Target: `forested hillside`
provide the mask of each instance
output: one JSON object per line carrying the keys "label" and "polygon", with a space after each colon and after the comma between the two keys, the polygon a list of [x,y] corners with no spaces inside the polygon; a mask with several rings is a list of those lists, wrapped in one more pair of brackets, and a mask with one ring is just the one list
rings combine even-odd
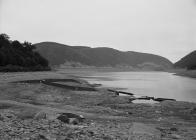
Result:
{"label": "forested hillside", "polygon": [[184,57],[182,59],[175,63],[175,67],[180,68],[185,68],[189,70],[191,70],[196,69],[196,51],[194,51]]}
{"label": "forested hillside", "polygon": [[173,64],[167,59],[163,57],[156,55],[152,54],[144,53],[129,51],[125,52],[121,51],[111,48],[102,47],[94,48],[83,46],[71,46],[57,43],[53,42],[43,42],[41,43],[35,44],[36,47],[38,52],[44,57],[48,60],[51,65],[59,65],[68,62],[78,63],[90,66],[103,67],[107,66],[116,67],[120,66],[121,67],[132,67],[141,68],[141,69],[145,67],[149,68],[153,70],[162,70],[166,69],[171,68]]}
{"label": "forested hillside", "polygon": [[35,49],[35,46],[28,42],[20,43],[19,41],[15,40],[14,41],[10,40],[9,36],[5,34],[0,34],[0,71],[6,71],[4,72],[15,71],[35,71],[46,70],[50,70],[49,66],[48,65],[48,61],[44,58],[37,52],[33,49]]}

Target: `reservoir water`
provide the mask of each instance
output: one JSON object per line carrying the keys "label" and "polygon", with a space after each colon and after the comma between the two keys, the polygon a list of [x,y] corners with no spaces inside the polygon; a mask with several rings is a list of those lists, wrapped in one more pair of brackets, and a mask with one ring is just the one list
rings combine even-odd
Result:
{"label": "reservoir water", "polygon": [[87,77],[85,73],[85,79],[87,80],[91,83],[96,83],[101,84],[105,87],[110,87],[121,88],[121,90],[131,92],[137,95],[159,97],[167,98],[171,98],[175,99],[179,101],[183,101],[196,102],[196,79],[185,77],[173,75],[172,73],[162,72],[97,72],[95,73],[89,73]]}

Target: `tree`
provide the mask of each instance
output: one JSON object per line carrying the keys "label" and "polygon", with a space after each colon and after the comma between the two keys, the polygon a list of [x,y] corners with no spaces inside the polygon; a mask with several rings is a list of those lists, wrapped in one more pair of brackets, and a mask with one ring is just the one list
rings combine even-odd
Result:
{"label": "tree", "polygon": [[23,44],[26,50],[31,51],[34,49],[36,48],[34,47],[36,46],[32,45],[32,43],[25,41]]}
{"label": "tree", "polygon": [[4,40],[9,40],[10,38],[8,35],[3,33],[4,34],[0,34],[0,41],[1,39]]}
{"label": "tree", "polygon": [[21,43],[19,41],[15,40],[12,42],[12,46],[16,49],[22,49],[23,47]]}
{"label": "tree", "polygon": [[0,48],[3,46],[8,46],[10,42],[9,40],[9,36],[6,34],[0,34]]}
{"label": "tree", "polygon": [[5,34],[0,34],[0,71],[4,71],[2,70],[9,71],[19,71],[23,70],[25,71],[29,70],[31,71],[38,70],[42,70],[46,69],[49,70],[48,63],[49,62],[38,53],[39,52],[34,51],[35,47],[32,43],[26,41],[23,43],[18,42],[20,41],[15,40],[13,41],[9,40],[9,36]]}

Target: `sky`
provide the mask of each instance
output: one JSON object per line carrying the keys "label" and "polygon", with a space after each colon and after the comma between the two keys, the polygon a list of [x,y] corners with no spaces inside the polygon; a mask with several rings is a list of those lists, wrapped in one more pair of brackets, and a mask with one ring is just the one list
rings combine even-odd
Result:
{"label": "sky", "polygon": [[123,51],[133,51],[157,54],[167,58],[173,62],[175,62],[184,56],[196,49],[196,0],[0,0],[0,33],[7,33],[13,40],[26,41],[24,40],[35,43],[46,41],[51,41],[69,45],[77,45],[95,47],[108,47],[117,49]]}

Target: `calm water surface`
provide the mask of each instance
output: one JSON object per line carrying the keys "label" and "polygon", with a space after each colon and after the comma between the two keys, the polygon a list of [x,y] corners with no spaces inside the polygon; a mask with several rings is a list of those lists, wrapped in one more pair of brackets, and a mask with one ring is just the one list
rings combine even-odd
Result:
{"label": "calm water surface", "polygon": [[101,72],[97,73],[93,73],[89,74],[89,76],[83,78],[87,80],[91,83],[99,83],[103,85],[105,87],[110,87],[123,88],[123,91],[128,91],[138,95],[150,96],[168,98],[173,98],[180,101],[185,101],[196,102],[196,79],[178,76],[176,76],[170,73],[162,72],[104,72]]}

